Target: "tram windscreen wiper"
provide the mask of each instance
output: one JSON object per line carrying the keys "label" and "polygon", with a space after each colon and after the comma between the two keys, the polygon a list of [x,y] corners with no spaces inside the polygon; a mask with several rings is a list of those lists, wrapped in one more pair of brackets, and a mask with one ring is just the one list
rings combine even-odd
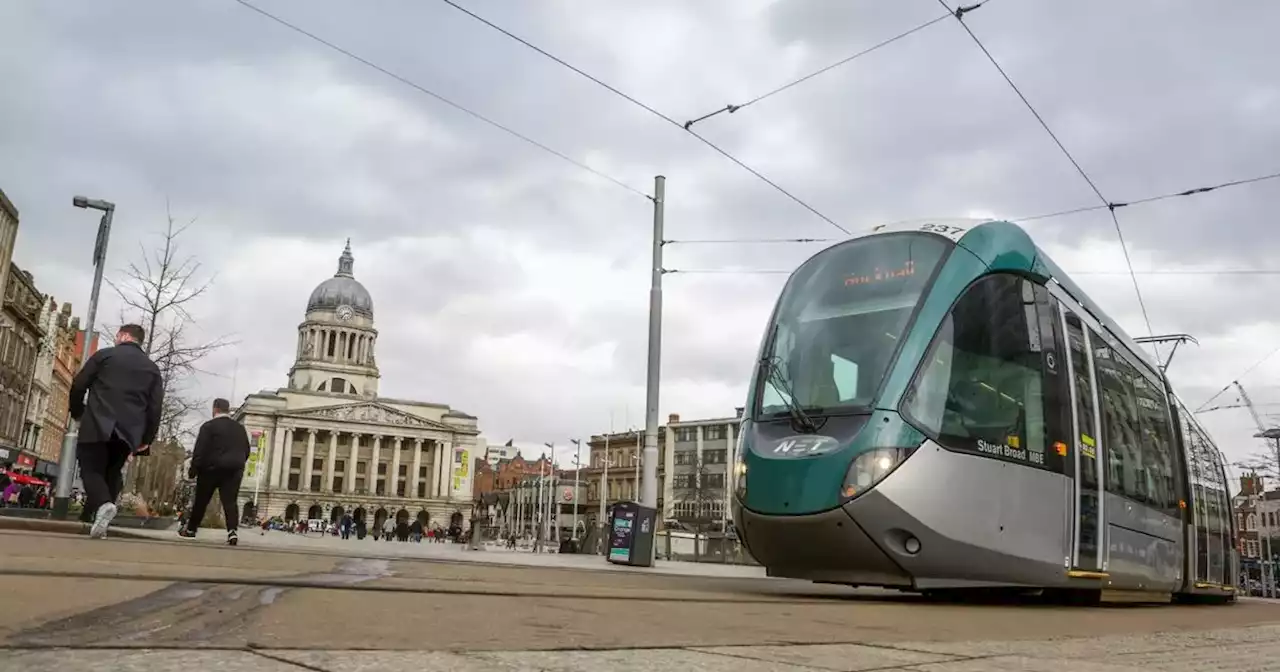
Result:
{"label": "tram windscreen wiper", "polygon": [[761,361],[761,365],[764,369],[766,376],[766,381],[778,391],[796,429],[806,433],[815,433],[818,429],[817,423],[805,413],[796,401],[795,394],[788,381],[781,371],[777,357],[767,357]]}

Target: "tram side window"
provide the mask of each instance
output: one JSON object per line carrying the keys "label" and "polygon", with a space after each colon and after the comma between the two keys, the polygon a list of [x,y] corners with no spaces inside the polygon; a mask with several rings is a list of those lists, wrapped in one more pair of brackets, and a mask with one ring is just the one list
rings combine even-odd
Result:
{"label": "tram side window", "polygon": [[1095,348],[1095,368],[1097,372],[1102,410],[1104,446],[1108,466],[1107,491],[1174,516],[1176,494],[1172,473],[1172,446],[1169,440],[1168,420],[1163,408],[1152,401],[1150,393],[1152,382],[1130,361],[1125,353],[1109,346]]}
{"label": "tram side window", "polygon": [[[1049,436],[1057,436],[1057,409],[1046,404],[1043,345],[1036,311],[1052,309],[1045,289],[1016,276],[998,273],[978,280],[967,289],[944,320],[905,399],[903,410],[908,418],[948,448],[1061,472],[1063,459],[1053,448]],[[1051,333],[1047,342],[1057,343]],[[1050,357],[1050,363],[1062,358]]]}
{"label": "tram side window", "polygon": [[1138,437],[1140,431],[1132,387],[1136,373],[1122,355],[1106,345],[1097,344],[1094,351],[1094,361],[1098,379],[1099,396],[1101,404],[1102,434],[1107,464],[1106,489],[1111,493],[1144,503],[1148,503],[1147,480],[1142,468],[1141,449]]}
{"label": "tram side window", "polygon": [[1153,480],[1161,499],[1150,503],[1172,517],[1180,517],[1178,505],[1181,482],[1177,446],[1174,440],[1171,410],[1163,384],[1159,381],[1140,375],[1134,381],[1134,391],[1141,431],[1142,455],[1146,471]]}

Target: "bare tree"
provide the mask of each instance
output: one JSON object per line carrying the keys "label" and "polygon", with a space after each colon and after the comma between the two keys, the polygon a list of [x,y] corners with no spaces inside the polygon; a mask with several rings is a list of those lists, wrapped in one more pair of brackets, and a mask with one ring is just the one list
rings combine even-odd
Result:
{"label": "bare tree", "polygon": [[192,438],[192,414],[206,406],[207,400],[196,397],[191,388],[192,379],[201,360],[217,350],[231,344],[229,338],[221,337],[206,341],[199,340],[194,336],[196,320],[191,311],[194,305],[212,286],[213,278],[202,278],[200,262],[193,256],[183,254],[179,238],[197,221],[195,217],[181,225],[174,218],[166,202],[167,225],[158,244],[153,249],[140,242],[140,259],[129,264],[119,279],[107,281],[122,301],[121,322],[139,323],[146,331],[143,347],[159,367],[163,379],[165,395],[157,444]]}
{"label": "bare tree", "polygon": [[680,501],[686,504],[692,511],[691,515],[677,516],[677,521],[686,526],[695,533],[694,544],[694,562],[701,561],[701,541],[708,532],[712,531],[720,518],[713,514],[713,503],[723,500],[723,487],[710,487],[710,474],[705,462],[699,455],[695,459],[694,472],[689,476],[694,480],[691,489]]}

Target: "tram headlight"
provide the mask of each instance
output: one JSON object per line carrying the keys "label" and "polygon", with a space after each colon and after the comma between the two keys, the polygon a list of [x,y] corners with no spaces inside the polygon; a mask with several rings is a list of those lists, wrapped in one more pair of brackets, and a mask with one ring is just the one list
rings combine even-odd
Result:
{"label": "tram headlight", "polygon": [[841,496],[845,499],[851,499],[870,489],[882,480],[909,456],[913,449],[909,448],[877,448],[858,455],[851,464],[842,485]]}
{"label": "tram headlight", "polygon": [[744,420],[740,425],[736,441],[733,469],[734,473],[734,489],[736,497],[740,499],[744,497],[747,485],[746,476],[747,470],[745,460],[746,437],[750,428],[748,421]]}

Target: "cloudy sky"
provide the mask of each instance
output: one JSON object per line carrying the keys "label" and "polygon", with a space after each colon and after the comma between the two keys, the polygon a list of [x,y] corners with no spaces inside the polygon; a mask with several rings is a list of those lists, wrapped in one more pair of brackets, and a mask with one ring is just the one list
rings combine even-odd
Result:
{"label": "cloudy sky", "polygon": [[[448,403],[478,416],[491,442],[555,443],[643,420],[650,207],[645,199],[519,141],[229,0],[1,1],[0,185],[23,213],[15,261],[33,272],[41,289],[85,309],[96,216],[69,205],[76,192],[119,203],[109,265],[114,275],[163,229],[166,198],[179,218],[200,217],[182,242],[216,284],[194,311],[207,335],[233,335],[240,344],[211,358],[199,390],[208,395],[235,393],[283,386],[308,292],[333,273],[344,238],[352,238],[356,275],[375,296],[384,395]],[[1280,6],[1266,0],[1204,5],[1158,2],[994,0],[965,18],[1110,199],[1122,201],[1280,171],[1280,89],[1274,74]],[[947,20],[751,107],[702,122],[694,128],[852,231],[885,221],[938,216],[1026,216],[1097,204],[1096,198],[955,21]],[[837,237],[840,232],[686,134],[438,1],[257,0],[258,6],[645,192],[658,172],[667,175],[667,238]],[[933,0],[511,1],[471,0],[463,4],[680,121],[748,99],[942,14]],[[694,417],[729,415],[741,399],[763,323],[785,275],[720,273],[666,276],[662,412]],[[1192,332],[1201,345],[1182,348],[1170,372],[1181,394],[1194,407],[1280,345],[1280,319],[1268,314],[1280,283],[1276,275],[1139,275],[1155,332]],[[1136,269],[1196,271],[1277,268],[1280,179],[1119,211]],[[1109,216],[1103,211],[1029,222],[1033,236],[1133,335],[1147,334]],[[823,245],[670,245],[666,266],[675,269],[791,269]],[[1239,459],[1257,448],[1247,413],[1229,408],[1200,416],[1228,455]],[[1243,379],[1265,412],[1280,412],[1280,354]]]}

